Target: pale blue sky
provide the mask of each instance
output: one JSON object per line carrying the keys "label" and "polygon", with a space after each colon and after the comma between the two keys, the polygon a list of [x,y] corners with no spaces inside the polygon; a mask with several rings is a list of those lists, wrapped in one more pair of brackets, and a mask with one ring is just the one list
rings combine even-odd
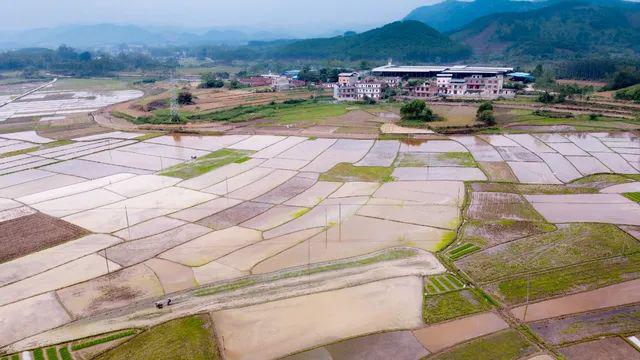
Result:
{"label": "pale blue sky", "polygon": [[224,26],[260,28],[294,27],[313,28],[320,30],[357,25],[377,25],[399,19],[418,6],[436,2],[440,0],[42,0],[0,0],[0,29],[5,30],[23,29],[72,24],[110,23],[148,25],[167,25],[191,27],[211,27]]}

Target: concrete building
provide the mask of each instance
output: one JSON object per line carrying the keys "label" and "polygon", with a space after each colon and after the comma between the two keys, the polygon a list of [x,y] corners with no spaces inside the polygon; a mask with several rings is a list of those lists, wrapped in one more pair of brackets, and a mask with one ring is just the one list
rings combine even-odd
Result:
{"label": "concrete building", "polygon": [[354,83],[339,82],[334,85],[334,97],[336,100],[347,101],[355,101],[364,100],[367,98],[373,99],[377,101],[382,98],[383,89],[388,85],[386,83],[369,78],[362,81],[358,81]]}
{"label": "concrete building", "polygon": [[355,83],[357,83],[359,79],[359,74],[356,72],[349,72],[347,73],[340,73],[338,76],[338,85],[343,86],[355,85]]}
{"label": "concrete building", "polygon": [[464,65],[446,66],[398,66],[389,64],[372,70],[373,75],[383,77],[422,78],[427,82],[418,86],[419,89],[410,89],[410,93],[416,97],[433,97],[437,96],[444,97],[479,99],[494,99],[500,97],[515,97],[515,92],[509,89],[503,89],[505,74],[510,73],[514,69],[505,67],[477,67]]}

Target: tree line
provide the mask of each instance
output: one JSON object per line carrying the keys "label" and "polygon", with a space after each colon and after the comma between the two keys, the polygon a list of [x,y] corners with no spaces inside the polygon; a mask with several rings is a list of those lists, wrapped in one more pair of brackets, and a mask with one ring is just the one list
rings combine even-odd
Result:
{"label": "tree line", "polygon": [[145,69],[173,69],[179,64],[174,60],[160,60],[141,53],[122,53],[115,55],[104,53],[94,53],[86,51],[80,52],[73,48],[63,45],[54,50],[42,48],[33,48],[2,52],[0,54],[0,71],[21,71],[28,77],[36,76],[41,71],[72,76],[102,76],[111,74],[115,72]]}

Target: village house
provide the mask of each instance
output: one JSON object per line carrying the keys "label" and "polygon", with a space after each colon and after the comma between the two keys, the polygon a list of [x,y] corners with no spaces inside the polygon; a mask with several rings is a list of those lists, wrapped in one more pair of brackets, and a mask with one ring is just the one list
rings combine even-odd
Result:
{"label": "village house", "polygon": [[372,74],[381,78],[386,77],[394,78],[399,77],[407,79],[412,78],[424,79],[424,82],[413,86],[409,91],[410,97],[423,98],[446,97],[468,99],[495,99],[500,97],[511,98],[515,96],[515,91],[511,89],[504,89],[504,83],[505,75],[511,72],[513,68],[491,67],[477,67],[464,65],[448,66],[397,66],[389,64],[372,70]]}
{"label": "village house", "polygon": [[342,101],[359,101],[367,99],[372,99],[377,101],[381,99],[383,91],[387,84],[372,78],[367,78],[361,81],[357,81],[353,82],[353,80],[347,81],[349,79],[354,79],[351,77],[345,77],[341,83],[339,76],[339,82],[334,85],[334,99]]}

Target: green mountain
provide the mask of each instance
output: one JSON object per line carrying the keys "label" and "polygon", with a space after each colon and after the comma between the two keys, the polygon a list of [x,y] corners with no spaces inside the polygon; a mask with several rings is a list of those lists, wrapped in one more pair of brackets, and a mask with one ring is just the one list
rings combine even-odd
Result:
{"label": "green mountain", "polygon": [[420,7],[415,9],[405,17],[405,20],[414,20],[423,22],[431,26],[440,31],[444,32],[458,29],[481,17],[497,13],[512,12],[523,12],[539,8],[549,4],[545,1],[524,1],[502,0],[478,0],[472,1],[446,0],[439,3]]}
{"label": "green mountain", "polygon": [[474,54],[478,57],[488,59],[517,59],[521,61],[528,59],[577,59],[587,57],[640,57],[640,4],[629,3],[611,0],[602,0],[597,4],[591,1],[562,1],[550,6],[524,13],[508,13],[494,14],[478,19],[451,35],[451,39],[464,43],[473,48]]}
{"label": "green mountain", "polygon": [[295,41],[273,50],[273,56],[283,58],[310,59],[326,58],[350,60],[366,59],[371,60],[386,60],[390,58],[400,61],[432,62],[445,61],[452,61],[468,57],[471,53],[469,47],[453,41],[436,30],[425,24],[417,21],[398,21],[372,30],[357,34],[351,32],[344,35],[330,38],[320,38]]}

